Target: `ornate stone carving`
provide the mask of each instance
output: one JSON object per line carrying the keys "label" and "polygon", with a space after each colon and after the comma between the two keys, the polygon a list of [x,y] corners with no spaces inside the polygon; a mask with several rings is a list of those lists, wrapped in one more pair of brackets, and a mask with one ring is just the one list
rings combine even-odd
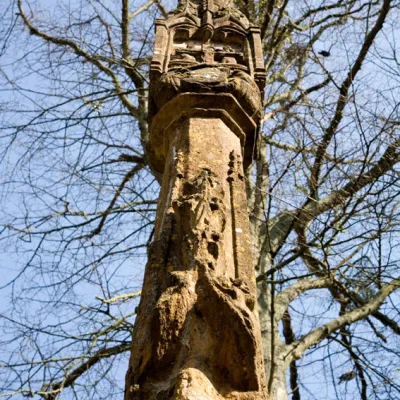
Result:
{"label": "ornate stone carving", "polygon": [[156,21],[156,34],[153,60],[151,66],[152,84],[157,83],[157,75],[167,72],[174,68],[184,66],[189,67],[200,64],[216,65],[221,62],[223,58],[230,58],[236,60],[232,64],[248,73],[257,83],[262,91],[265,83],[265,76],[259,28],[251,25],[243,13],[233,7],[230,0],[181,0],[177,8],[171,13],[167,19],[160,19]]}
{"label": "ornate stone carving", "polygon": [[[265,81],[265,76],[259,28],[250,25],[246,17],[227,0],[181,0],[176,10],[172,12],[166,20],[161,19],[156,21],[156,33],[154,55],[151,65],[151,76],[149,102],[149,121],[151,130],[154,116],[172,99],[182,93],[224,93],[233,95],[257,126],[262,113],[261,99]],[[152,142],[149,146],[149,161],[156,175],[161,176],[164,167],[166,156],[160,158],[161,151],[156,149],[157,143]],[[257,132],[245,132],[246,138],[242,146],[254,148]],[[247,150],[244,155],[245,169],[250,164],[254,154],[249,155]],[[150,157],[157,152],[158,158]],[[158,146],[165,146],[161,142]]]}
{"label": "ornate stone carving", "polygon": [[150,247],[141,299],[133,335],[133,345],[126,387],[125,400],[226,400],[267,400],[257,309],[255,305],[256,291],[253,267],[244,173],[255,155],[257,133],[262,115],[262,92],[265,79],[258,28],[251,26],[245,16],[227,0],[182,0],[166,20],[157,20],[154,54],[152,63],[149,102],[150,139],[147,154],[152,169],[162,180],[153,242]]}
{"label": "ornate stone carving", "polygon": [[[231,0],[181,0],[176,8],[166,20],[162,19],[157,20],[154,56],[151,65],[151,75],[149,105],[149,114],[150,130],[154,116],[174,97],[182,93],[228,93],[237,98],[249,116],[258,125],[262,110],[261,103],[262,94],[265,83],[265,76],[259,28],[250,25],[246,17],[232,5]],[[150,156],[150,162],[156,174],[161,175],[165,161],[165,155],[163,161],[155,160],[155,164]],[[256,132],[246,132],[248,147],[255,142]],[[245,168],[251,163],[251,158],[245,153]],[[156,144],[151,142],[149,155]]]}

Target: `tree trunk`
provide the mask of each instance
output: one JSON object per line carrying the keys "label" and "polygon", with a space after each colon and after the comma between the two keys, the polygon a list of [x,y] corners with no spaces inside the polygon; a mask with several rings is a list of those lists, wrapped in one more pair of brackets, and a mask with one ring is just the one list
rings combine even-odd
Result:
{"label": "tree trunk", "polygon": [[279,334],[277,323],[272,323],[274,314],[272,310],[271,297],[271,291],[268,285],[263,282],[259,286],[259,291],[258,304],[260,312],[260,323],[262,335],[262,341],[264,360],[266,381],[270,400],[288,400],[286,377],[286,373],[288,366],[287,362],[283,358],[284,345]]}

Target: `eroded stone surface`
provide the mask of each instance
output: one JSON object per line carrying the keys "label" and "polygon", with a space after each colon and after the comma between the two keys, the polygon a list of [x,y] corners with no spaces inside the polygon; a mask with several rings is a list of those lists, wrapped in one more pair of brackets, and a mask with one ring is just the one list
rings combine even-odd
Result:
{"label": "eroded stone surface", "polygon": [[252,268],[251,249],[240,141],[220,119],[190,118],[175,128],[161,191],[155,236],[156,240],[151,246],[142,295],[134,333],[134,344],[128,376],[128,386],[132,390],[126,394],[126,399],[266,399],[257,313],[255,309],[255,283]]}

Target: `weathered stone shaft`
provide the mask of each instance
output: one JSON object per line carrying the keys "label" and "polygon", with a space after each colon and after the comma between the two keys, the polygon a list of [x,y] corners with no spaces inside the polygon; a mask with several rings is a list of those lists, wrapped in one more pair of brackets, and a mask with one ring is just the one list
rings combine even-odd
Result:
{"label": "weathered stone shaft", "polygon": [[199,114],[180,118],[169,129],[168,154],[159,202],[154,242],[151,247],[136,325],[128,381],[130,389],[126,394],[126,400],[143,399],[266,399],[259,328],[255,306],[255,287],[240,140],[220,118],[208,118]]}

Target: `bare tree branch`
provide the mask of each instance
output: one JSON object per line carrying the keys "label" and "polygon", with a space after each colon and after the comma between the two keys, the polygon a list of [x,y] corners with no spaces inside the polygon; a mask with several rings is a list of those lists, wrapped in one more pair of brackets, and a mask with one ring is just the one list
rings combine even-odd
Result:
{"label": "bare tree branch", "polygon": [[391,293],[392,293],[400,287],[400,280],[395,280],[384,286],[380,292],[363,306],[355,309],[342,315],[336,319],[327,323],[304,336],[292,344],[287,351],[285,358],[289,360],[299,359],[303,353],[305,351],[311,346],[316,344],[327,337],[334,332],[345,326],[360,320],[377,311],[378,309]]}

